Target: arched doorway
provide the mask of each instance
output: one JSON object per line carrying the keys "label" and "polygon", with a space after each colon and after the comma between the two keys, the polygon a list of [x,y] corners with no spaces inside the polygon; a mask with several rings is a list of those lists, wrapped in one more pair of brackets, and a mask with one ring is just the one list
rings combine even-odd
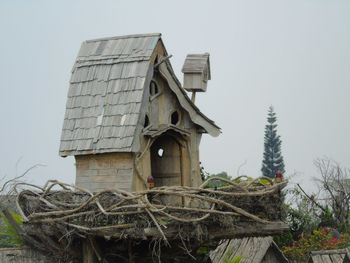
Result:
{"label": "arched doorway", "polygon": [[162,135],[152,144],[151,149],[151,168],[152,174],[154,181],[156,187],[165,186],[182,185],[181,152],[181,146],[176,140],[173,136],[167,135]]}

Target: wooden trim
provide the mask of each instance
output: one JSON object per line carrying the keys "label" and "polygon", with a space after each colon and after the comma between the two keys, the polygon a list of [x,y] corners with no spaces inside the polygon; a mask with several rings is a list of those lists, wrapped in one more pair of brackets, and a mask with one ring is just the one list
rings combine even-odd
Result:
{"label": "wooden trim", "polygon": [[181,86],[178,86],[171,73],[168,69],[166,63],[162,63],[159,67],[159,71],[161,76],[168,82],[170,88],[175,94],[178,99],[181,106],[184,109],[188,112],[191,119],[194,123],[202,127],[212,136],[217,137],[221,132],[219,127],[207,120],[204,116],[199,110],[191,101],[186,94],[183,94],[184,91]]}

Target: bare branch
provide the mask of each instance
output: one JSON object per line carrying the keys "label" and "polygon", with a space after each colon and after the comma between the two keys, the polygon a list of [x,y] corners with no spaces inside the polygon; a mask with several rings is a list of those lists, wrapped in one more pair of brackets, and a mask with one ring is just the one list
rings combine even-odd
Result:
{"label": "bare branch", "polygon": [[315,199],[309,196],[303,189],[298,182],[297,185],[299,188],[308,199],[323,211],[325,212],[326,211],[324,207],[323,207],[315,201]]}

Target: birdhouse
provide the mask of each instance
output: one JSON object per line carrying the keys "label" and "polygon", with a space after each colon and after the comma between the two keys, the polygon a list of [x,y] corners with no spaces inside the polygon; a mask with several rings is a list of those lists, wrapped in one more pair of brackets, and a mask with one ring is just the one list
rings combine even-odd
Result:
{"label": "birdhouse", "polygon": [[207,88],[207,83],[211,78],[209,58],[209,53],[205,53],[203,54],[189,54],[186,58],[182,70],[184,74],[184,89],[190,92],[205,92]]}
{"label": "birdhouse", "polygon": [[[143,190],[150,186],[197,186],[201,184],[199,161],[199,146],[202,134],[206,133],[217,137],[220,133],[220,128],[194,105],[187,95],[174,73],[160,34],[143,34],[90,40],[83,42],[72,70],[60,145],[59,156],[74,156],[76,161],[76,185],[94,191],[110,188],[117,188],[127,191]],[[192,84],[187,87],[188,90],[205,91],[206,87],[205,82],[210,79],[209,54],[188,55],[183,71],[193,76]],[[153,183],[146,179],[153,178]],[[200,82],[196,79],[200,76]]]}

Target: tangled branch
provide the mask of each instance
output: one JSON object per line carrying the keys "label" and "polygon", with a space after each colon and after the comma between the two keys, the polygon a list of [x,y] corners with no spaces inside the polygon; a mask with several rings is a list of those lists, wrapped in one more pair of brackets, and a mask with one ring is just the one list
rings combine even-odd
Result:
{"label": "tangled branch", "polygon": [[[245,200],[251,198],[261,198],[276,193],[286,182],[276,184],[269,179],[267,185],[261,183],[261,178],[240,183],[217,177],[219,178],[211,178],[199,187],[173,186],[167,187],[165,186],[139,192],[132,193],[117,189],[108,189],[95,193],[79,187],[54,180],[50,180],[43,187],[22,183],[18,185],[36,188],[23,190],[17,197],[17,207],[24,221],[31,224],[56,224],[64,225],[84,233],[95,233],[101,231],[112,235],[121,230],[150,227],[155,226],[166,242],[167,238],[163,231],[170,222],[186,223],[203,222],[211,216],[243,218],[265,224],[269,222],[268,215],[262,216],[253,215],[254,209],[248,209],[244,205]],[[220,180],[230,185],[217,189],[205,188],[211,180]]]}

